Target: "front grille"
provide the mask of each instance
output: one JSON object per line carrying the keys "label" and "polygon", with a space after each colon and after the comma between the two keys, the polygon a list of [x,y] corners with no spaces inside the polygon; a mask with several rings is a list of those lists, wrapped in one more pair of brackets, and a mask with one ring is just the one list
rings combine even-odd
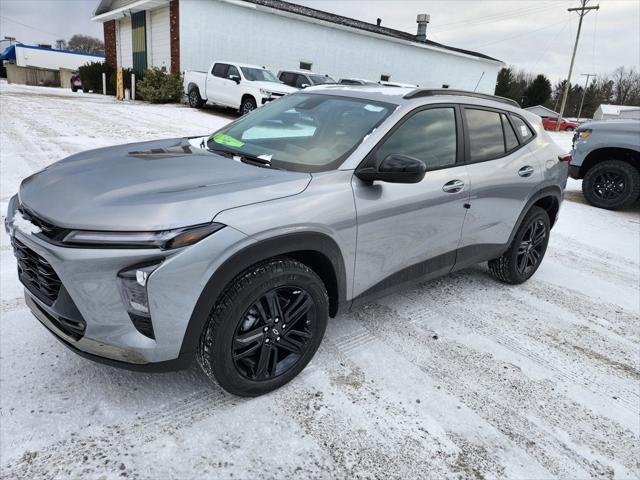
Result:
{"label": "front grille", "polygon": [[18,240],[13,238],[12,243],[17,260],[19,277],[21,281],[29,291],[48,306],[52,305],[57,298],[61,287],[61,283],[60,279],[49,263],[42,257]]}
{"label": "front grille", "polygon": [[18,210],[25,219],[30,221],[34,225],[38,227],[41,231],[41,232],[35,235],[41,237],[57,242],[62,241],[69,231],[69,230],[54,225],[42,219],[21,205]]}

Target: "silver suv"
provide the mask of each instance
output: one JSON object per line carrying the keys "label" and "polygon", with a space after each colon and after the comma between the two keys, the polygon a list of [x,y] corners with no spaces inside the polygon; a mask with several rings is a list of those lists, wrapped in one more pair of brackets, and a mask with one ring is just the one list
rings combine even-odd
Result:
{"label": "silver suv", "polygon": [[397,88],[320,86],[276,100],[203,139],[174,139],[115,146],[72,155],[27,178],[10,202],[5,223],[12,239],[27,304],[41,323],[76,353],[112,365],[145,370],[176,370],[197,359],[206,373],[232,394],[254,396],[278,388],[296,376],[312,358],[322,339],[328,319],[410,282],[422,281],[488,260],[489,272],[505,283],[525,282],[540,266],[563,196],[568,167],[536,117],[507,100],[468,92]]}

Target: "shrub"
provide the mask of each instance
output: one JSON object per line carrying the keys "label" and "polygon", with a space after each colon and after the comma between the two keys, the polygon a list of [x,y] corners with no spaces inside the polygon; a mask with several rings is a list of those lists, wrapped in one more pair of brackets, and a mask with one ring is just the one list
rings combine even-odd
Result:
{"label": "shrub", "polygon": [[103,88],[102,79],[102,72],[106,73],[107,79],[107,93],[111,94],[115,94],[115,69],[109,65],[103,62],[91,62],[78,68],[82,84],[84,89],[102,93]]}
{"label": "shrub", "polygon": [[181,98],[183,89],[182,81],[179,75],[166,73],[164,69],[156,68],[152,68],[145,71],[143,79],[140,81],[136,80],[136,91],[140,93],[144,99],[152,103],[162,103],[179,102]]}

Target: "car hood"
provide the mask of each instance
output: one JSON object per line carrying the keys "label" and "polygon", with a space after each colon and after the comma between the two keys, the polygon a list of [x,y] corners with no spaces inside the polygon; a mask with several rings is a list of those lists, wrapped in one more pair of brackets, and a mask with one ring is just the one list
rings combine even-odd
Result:
{"label": "car hood", "polygon": [[283,83],[272,82],[262,81],[251,81],[250,83],[252,87],[261,88],[269,91],[281,93],[290,93],[297,92],[298,89],[289,86]]}
{"label": "car hood", "polygon": [[83,152],[64,159],[25,179],[21,184],[19,197],[23,206],[44,220],[61,227],[94,230],[148,231],[176,228],[209,222],[222,210],[298,194],[304,190],[311,180],[310,174],[271,169],[247,164],[215,154],[197,146],[199,142],[183,138],[123,145]]}

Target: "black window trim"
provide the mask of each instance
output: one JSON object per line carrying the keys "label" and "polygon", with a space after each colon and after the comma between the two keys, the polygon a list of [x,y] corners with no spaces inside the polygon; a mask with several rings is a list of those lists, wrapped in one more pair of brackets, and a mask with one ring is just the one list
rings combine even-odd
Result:
{"label": "black window trim", "polygon": [[454,164],[431,168],[427,168],[427,172],[435,171],[462,166],[465,164],[466,152],[467,147],[464,141],[464,130],[462,118],[462,111],[460,104],[452,103],[440,103],[436,104],[429,104],[420,106],[412,110],[403,116],[372,148],[354,170],[355,171],[361,168],[365,168],[371,165],[374,160],[375,154],[378,150],[386,141],[391,136],[407,121],[415,115],[423,111],[438,108],[453,108],[456,127],[456,160]]}
{"label": "black window trim", "polygon": [[[512,154],[516,152],[532,141],[536,136],[536,132],[526,120],[522,116],[515,113],[497,108],[470,104],[460,104],[461,112],[461,119],[463,123],[465,151],[464,164],[470,165],[500,159]],[[482,110],[506,115],[516,135],[519,145],[512,150],[506,151],[506,140],[504,132],[504,127],[502,127],[503,134],[503,145],[505,149],[504,153],[485,159],[471,161],[470,156],[470,140],[468,136],[468,127],[464,112],[467,109]],[[511,117],[512,115],[517,117],[522,120],[529,129],[531,134],[530,138],[523,142],[518,134]],[[502,126],[502,120],[500,120],[501,126]]]}
{"label": "black window trim", "polygon": [[[230,65],[226,63],[220,62],[216,62],[212,67],[211,71],[211,75],[217,78],[221,78],[225,79],[227,78],[226,75],[228,71]],[[225,68],[224,72],[224,76],[219,76],[214,74],[215,67],[218,65],[223,65]]]}

